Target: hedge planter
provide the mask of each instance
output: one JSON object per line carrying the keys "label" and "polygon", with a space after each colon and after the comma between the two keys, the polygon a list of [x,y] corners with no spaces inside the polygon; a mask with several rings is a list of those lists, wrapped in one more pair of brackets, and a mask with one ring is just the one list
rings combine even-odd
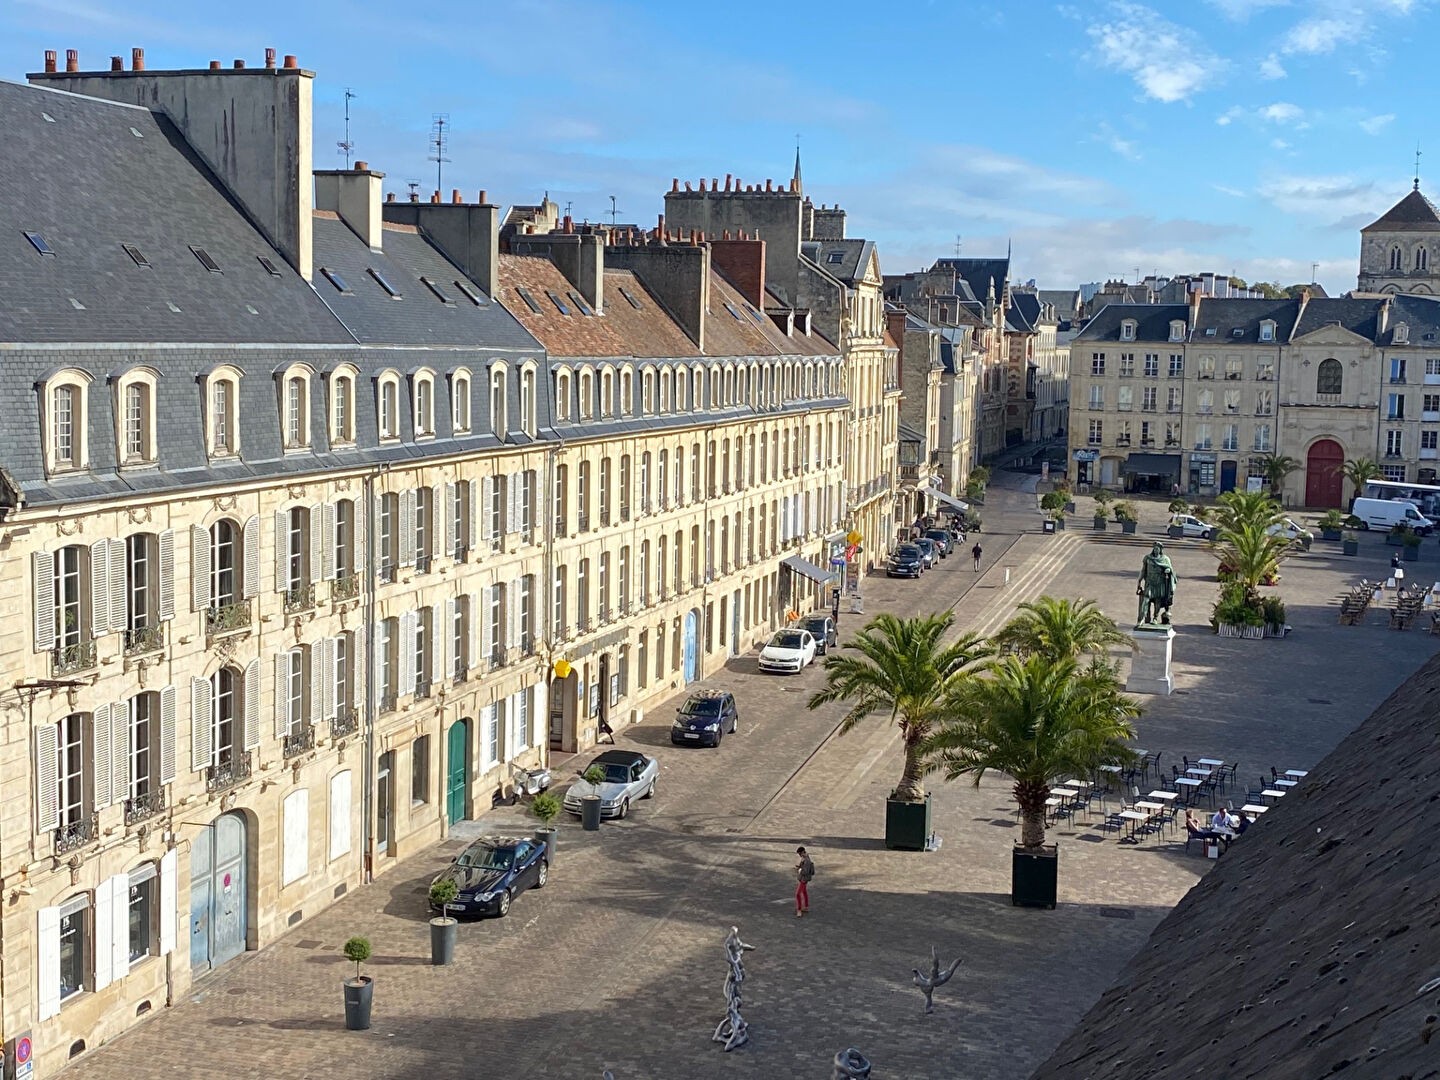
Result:
{"label": "hedge planter", "polygon": [[1135,534],[1137,530],[1138,522],[1132,521],[1125,521],[1121,523],[1123,534],[1130,535]]}
{"label": "hedge planter", "polygon": [[1058,845],[1048,845],[1032,849],[1016,845],[1012,850],[1012,906],[1045,908],[1053,910],[1056,905],[1058,878]]}
{"label": "hedge planter", "polygon": [[1343,540],[1342,549],[1342,554],[1346,556],[1354,556],[1358,555],[1359,549],[1359,544],[1358,539]]}
{"label": "hedge planter", "polygon": [[432,966],[447,966],[453,961],[458,931],[458,921],[452,917],[434,917],[429,921],[430,929]]}
{"label": "hedge planter", "polygon": [[931,797],[928,792],[922,802],[912,802],[888,798],[886,802],[886,816],[885,845],[887,849],[898,850],[924,851],[931,832]]}
{"label": "hedge planter", "polygon": [[534,840],[545,847],[545,857],[549,866],[554,867],[558,840],[558,830],[552,826],[543,826],[534,831]]}
{"label": "hedge planter", "polygon": [[1167,527],[1167,538],[1174,539],[1178,539],[1183,538],[1184,532],[1182,526],[1171,525]]}
{"label": "hedge planter", "polygon": [[1107,521],[1103,518],[1095,518],[1093,521],[1093,530],[1104,532],[1107,528]]}
{"label": "hedge planter", "polygon": [[373,983],[370,977],[361,976],[355,979],[346,979],[343,984],[344,996],[345,1023],[348,1030],[368,1030],[371,1025],[371,1009],[373,997]]}
{"label": "hedge planter", "polygon": [[1260,626],[1244,625],[1241,629],[1241,637],[1247,639],[1260,639],[1265,636],[1264,627]]}
{"label": "hedge planter", "polygon": [[1322,528],[1321,533],[1323,540],[1330,541],[1341,541],[1343,537],[1342,530],[1336,529],[1334,530]]}

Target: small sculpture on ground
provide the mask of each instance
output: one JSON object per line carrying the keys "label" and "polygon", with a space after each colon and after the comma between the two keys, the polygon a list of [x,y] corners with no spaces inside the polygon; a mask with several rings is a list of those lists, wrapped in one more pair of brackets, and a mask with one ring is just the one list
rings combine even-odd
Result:
{"label": "small sculpture on ground", "polygon": [[724,987],[727,1005],[727,1016],[717,1025],[711,1041],[723,1042],[725,1051],[729,1051],[748,1042],[748,1025],[738,1011],[742,1004],[742,989],[744,978],[743,953],[755,948],[739,939],[738,928],[733,926],[725,940],[724,945],[729,966]]}
{"label": "small sculpture on ground", "polygon": [[933,991],[949,981],[961,963],[961,958],[957,957],[947,970],[942,972],[936,946],[932,946],[932,963],[929,975],[923,975],[919,969],[912,969],[914,984],[921,989],[926,1001],[925,1011],[927,1015],[933,1013]]}
{"label": "small sculpture on ground", "polygon": [[836,1054],[833,1063],[832,1080],[866,1080],[871,1074],[871,1063],[861,1052],[852,1047],[844,1050]]}

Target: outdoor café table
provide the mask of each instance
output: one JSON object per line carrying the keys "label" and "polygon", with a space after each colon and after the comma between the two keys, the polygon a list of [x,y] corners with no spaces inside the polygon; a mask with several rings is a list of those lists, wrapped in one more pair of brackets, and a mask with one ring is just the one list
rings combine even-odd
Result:
{"label": "outdoor caf\u00e9 table", "polygon": [[1306,777],[1308,775],[1308,771],[1304,770],[1286,770],[1285,775],[1290,778],[1299,779]]}
{"label": "outdoor caf\u00e9 table", "polygon": [[1155,800],[1167,803],[1173,801],[1178,797],[1178,793],[1158,789],[1150,791],[1145,798]]}
{"label": "outdoor caf\u00e9 table", "polygon": [[1282,789],[1265,789],[1260,792],[1262,797],[1278,799],[1285,796],[1286,791]]}
{"label": "outdoor caf\u00e9 table", "polygon": [[1128,839],[1132,842],[1137,842],[1135,831],[1140,822],[1148,821],[1151,815],[1142,811],[1128,809],[1120,812],[1119,817],[1129,823]]}
{"label": "outdoor caf\u00e9 table", "polygon": [[1177,777],[1174,782],[1177,786],[1183,786],[1192,794],[1203,786],[1204,781],[1196,778],[1195,777]]}
{"label": "outdoor caf\u00e9 table", "polygon": [[1212,774],[1212,770],[1208,768],[1198,767],[1192,767],[1186,770],[1187,775],[1202,778],[1207,778]]}
{"label": "outdoor caf\u00e9 table", "polygon": [[1240,808],[1245,812],[1257,816],[1265,813],[1268,807],[1254,804],[1246,804]]}
{"label": "outdoor caf\u00e9 table", "polygon": [[1221,766],[1225,764],[1222,760],[1202,758],[1197,760],[1197,763],[1201,766],[1213,768]]}
{"label": "outdoor caf\u00e9 table", "polygon": [[1298,781],[1294,780],[1282,780],[1278,779],[1273,781],[1274,786],[1278,788],[1290,788],[1298,785]]}

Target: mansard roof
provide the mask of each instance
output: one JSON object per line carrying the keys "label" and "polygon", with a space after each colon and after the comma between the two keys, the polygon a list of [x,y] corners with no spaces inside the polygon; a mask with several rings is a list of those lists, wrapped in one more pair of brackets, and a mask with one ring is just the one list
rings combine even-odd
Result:
{"label": "mansard roof", "polygon": [[1362,234],[1372,232],[1425,232],[1440,231],[1440,215],[1433,204],[1422,194],[1417,186],[1378,219],[1361,229]]}
{"label": "mansard roof", "polygon": [[1074,340],[1082,342],[1121,341],[1121,323],[1132,319],[1136,324],[1135,342],[1168,342],[1170,338],[1170,322],[1175,321],[1187,322],[1188,316],[1188,305],[1125,304],[1111,303],[1102,308],[1087,324]]}

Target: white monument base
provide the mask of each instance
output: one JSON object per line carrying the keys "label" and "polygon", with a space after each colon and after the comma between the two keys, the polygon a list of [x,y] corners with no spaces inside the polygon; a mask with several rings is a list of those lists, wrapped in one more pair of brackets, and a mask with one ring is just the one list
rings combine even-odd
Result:
{"label": "white monument base", "polygon": [[1171,672],[1172,645],[1176,633],[1171,626],[1145,626],[1136,628],[1131,632],[1134,643],[1130,673],[1125,688],[1130,693],[1164,695],[1169,696],[1173,691],[1173,678]]}

